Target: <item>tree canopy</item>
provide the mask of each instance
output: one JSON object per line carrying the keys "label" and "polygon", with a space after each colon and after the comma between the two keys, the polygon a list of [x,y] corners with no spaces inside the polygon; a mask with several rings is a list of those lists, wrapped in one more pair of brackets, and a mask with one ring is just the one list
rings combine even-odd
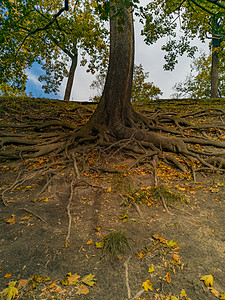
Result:
{"label": "tree canopy", "polygon": [[[7,0],[3,1],[1,17],[3,28],[1,37],[2,41],[0,48],[2,55],[1,59],[2,63],[2,69],[0,76],[2,84],[10,86],[18,86],[17,89],[25,90],[25,84],[27,77],[25,70],[33,65],[34,62],[41,64],[45,74],[40,76],[39,80],[46,83],[42,86],[47,93],[52,92],[57,92],[62,81],[68,74],[67,68],[68,62],[68,58],[72,60],[77,57],[79,51],[81,55],[81,65],[84,66],[88,63],[87,71],[94,73],[96,69],[105,68],[108,57],[108,32],[100,18],[96,12],[96,2],[87,0],[81,2],[71,3],[66,14],[62,14],[48,27],[44,30],[37,30],[45,27],[49,24],[51,17],[62,5],[62,1],[35,1],[35,6],[23,5],[19,2],[13,3]],[[10,75],[7,71],[11,69],[16,68],[20,75],[15,77]],[[16,57],[21,63],[14,67],[15,62]]]}

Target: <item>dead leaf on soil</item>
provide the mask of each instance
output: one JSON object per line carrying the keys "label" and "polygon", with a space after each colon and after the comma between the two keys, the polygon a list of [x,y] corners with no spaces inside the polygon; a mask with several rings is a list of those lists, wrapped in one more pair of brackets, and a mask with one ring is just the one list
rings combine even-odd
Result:
{"label": "dead leaf on soil", "polygon": [[136,253],[137,257],[140,259],[141,259],[146,255],[141,249],[141,251]]}
{"label": "dead leaf on soil", "polygon": [[17,285],[18,289],[23,287],[27,285],[28,284],[28,280],[22,279],[20,280],[18,280],[18,287]]}
{"label": "dead leaf on soil", "polygon": [[8,278],[12,276],[12,273],[6,273],[6,276],[5,274],[4,278]]}
{"label": "dead leaf on soil", "polygon": [[186,299],[187,295],[187,294],[185,290],[183,288],[180,293],[180,297],[185,297]]}
{"label": "dead leaf on soil", "polygon": [[93,243],[93,240],[91,240],[87,242],[86,245],[89,245]]}
{"label": "dead leaf on soil", "polygon": [[218,291],[215,289],[211,287],[209,289],[211,293],[217,297],[221,296],[220,295],[219,291]]}
{"label": "dead leaf on soil", "polygon": [[154,265],[151,265],[149,268],[148,272],[151,273],[155,271]]}
{"label": "dead leaf on soil", "polygon": [[95,277],[94,279],[95,275],[91,274],[84,276],[81,281],[87,285],[89,286],[93,286],[95,283]]}
{"label": "dead leaf on soil", "polygon": [[201,275],[200,280],[204,281],[205,286],[208,287],[212,287],[213,285],[213,276],[211,275],[204,275],[206,276],[202,276]]}
{"label": "dead leaf on soil", "polygon": [[14,224],[15,224],[15,214],[13,214],[12,213],[11,218],[7,219],[5,219],[5,222],[11,225]]}
{"label": "dead leaf on soil", "polygon": [[225,292],[222,292],[220,295],[220,299],[221,299],[225,300]]}
{"label": "dead leaf on soil", "polygon": [[78,289],[76,293],[78,295],[83,295],[81,294],[85,295],[89,293],[89,290],[87,286],[85,285],[80,285],[79,287],[78,285]]}
{"label": "dead leaf on soil", "polygon": [[167,273],[164,278],[165,278],[165,279],[169,284],[171,282],[171,278],[170,273]]}
{"label": "dead leaf on soil", "polygon": [[98,242],[95,242],[95,248],[100,249],[98,248],[103,248],[104,244],[104,242],[102,241]]}
{"label": "dead leaf on soil", "polygon": [[149,280],[145,280],[147,281],[143,282],[142,286],[146,292],[147,291],[149,291],[147,290],[153,291],[153,286],[152,288],[153,285]]}
{"label": "dead leaf on soil", "polygon": [[15,288],[15,286],[17,282],[18,281],[13,281],[8,283],[8,288],[6,288],[3,292],[3,296],[5,300],[10,300],[16,298],[18,294],[18,290],[19,289]]}
{"label": "dead leaf on soil", "polygon": [[96,232],[99,232],[101,230],[102,226],[97,226],[93,228]]}
{"label": "dead leaf on soil", "polygon": [[77,284],[78,280],[80,277],[81,276],[76,273],[73,274],[69,273],[66,275],[70,274],[71,275],[67,277],[68,283],[69,285],[73,285]]}

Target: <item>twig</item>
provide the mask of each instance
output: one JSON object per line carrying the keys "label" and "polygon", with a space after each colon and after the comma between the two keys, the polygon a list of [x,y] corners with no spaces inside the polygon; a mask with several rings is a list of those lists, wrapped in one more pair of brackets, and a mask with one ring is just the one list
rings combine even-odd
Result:
{"label": "twig", "polygon": [[161,195],[160,196],[162,200],[163,205],[166,210],[170,215],[174,215],[171,211],[170,212],[166,204],[164,197]]}
{"label": "twig", "polygon": [[25,210],[26,212],[30,213],[35,216],[39,219],[44,222],[46,222],[42,217],[30,210],[26,208],[21,208],[21,210]]}
{"label": "twig", "polygon": [[126,285],[127,289],[128,299],[131,299],[131,291],[129,285],[129,281],[128,274],[129,276],[128,271],[128,264],[131,257],[130,255],[127,260],[126,260],[124,264],[125,270]]}
{"label": "twig", "polygon": [[44,192],[46,188],[51,182],[53,178],[54,177],[51,177],[42,189],[39,193],[38,192],[37,198]]}
{"label": "twig", "polygon": [[80,179],[80,175],[77,164],[76,159],[74,153],[72,153],[72,156],[74,168],[75,173],[78,180]]}
{"label": "twig", "polygon": [[144,289],[140,290],[131,300],[135,300],[142,295],[145,291]]}
{"label": "twig", "polygon": [[156,154],[153,158],[152,165],[153,165],[154,173],[154,185],[157,186],[158,185],[158,181],[157,168],[157,157]]}
{"label": "twig", "polygon": [[140,217],[143,218],[143,215],[141,210],[138,204],[134,202],[133,204],[135,207]]}

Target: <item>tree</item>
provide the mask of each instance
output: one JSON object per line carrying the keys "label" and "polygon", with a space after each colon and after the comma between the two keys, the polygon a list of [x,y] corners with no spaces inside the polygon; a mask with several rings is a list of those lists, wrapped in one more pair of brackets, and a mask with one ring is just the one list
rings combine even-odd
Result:
{"label": "tree", "polygon": [[[167,162],[170,161],[183,171],[187,171],[190,167],[190,163],[185,160],[192,160],[193,158],[201,163],[204,169],[225,171],[225,160],[221,157],[225,153],[217,148],[225,149],[225,143],[201,136],[202,129],[211,128],[209,124],[199,124],[199,126],[193,127],[192,123],[186,119],[190,115],[179,116],[174,113],[170,113],[157,111],[152,114],[150,119],[134,111],[131,102],[132,84],[134,60],[134,48],[132,6],[129,1],[99,2],[99,10],[103,8],[108,9],[110,16],[110,49],[109,66],[103,93],[99,103],[93,114],[86,124],[77,128],[71,133],[63,133],[49,141],[40,144],[40,140],[32,141],[33,145],[36,142],[36,146],[22,148],[23,154],[23,158],[30,157],[35,157],[55,151],[69,158],[73,159],[75,165],[74,153],[78,150],[80,144],[82,147],[82,154],[84,144],[94,143],[94,147],[106,146],[115,147],[122,144],[122,148],[142,154],[141,159],[148,157],[153,157],[153,165],[156,166],[157,159],[163,159]],[[0,152],[3,157],[21,157],[21,151],[17,150],[4,151],[4,149]],[[196,144],[207,147],[206,151],[194,148]],[[167,155],[167,151],[180,156],[178,160],[175,156]],[[186,132],[186,127],[196,131],[196,133]],[[52,122],[48,122],[43,126],[53,126]],[[213,128],[220,128],[221,124],[214,124]],[[65,126],[65,124],[54,122],[54,125]],[[218,2],[214,2],[214,7],[218,6]],[[211,3],[212,0],[205,1],[204,3]],[[7,143],[7,137],[3,140]],[[8,142],[13,141],[9,137]],[[211,145],[212,151],[208,150]],[[164,125],[169,123],[169,127]],[[183,159],[181,164],[180,159]]]}
{"label": "tree", "polygon": [[[224,38],[224,20],[223,16],[224,12],[224,7],[217,1],[163,1],[151,1],[146,10],[146,16],[144,29],[142,33],[146,36],[145,40],[150,45],[160,38],[166,35],[171,37],[166,44],[161,48],[168,52],[165,56],[166,63],[164,67],[167,70],[173,70],[178,61],[177,59],[178,55],[188,54],[188,56],[193,58],[197,48],[191,45],[192,40],[197,37],[204,43],[207,39],[211,39],[211,43],[210,46],[212,55],[211,74],[211,97],[216,99],[218,88],[218,75],[219,53],[222,45],[221,44]],[[179,26],[183,33],[177,40],[177,33],[175,30]],[[152,9],[154,13],[152,15]]]}
{"label": "tree", "polygon": [[[149,72],[144,72],[143,66],[140,64],[139,66],[135,65],[134,66],[132,89],[131,101],[134,102],[139,102],[146,103],[150,101],[150,100],[157,99],[159,95],[162,95],[162,91],[151,82],[145,82],[145,81],[149,76]],[[97,94],[93,98],[94,101],[99,100],[102,94],[104,87],[106,77],[106,73],[101,73],[96,76],[96,78],[92,83],[90,87],[94,90],[97,90]]]}
{"label": "tree", "polygon": [[[201,98],[211,98],[211,88],[210,84],[211,74],[210,69],[212,58],[211,54],[208,57],[204,51],[201,56],[193,60],[193,62],[191,65],[191,72],[186,78],[183,82],[179,82],[175,84],[173,88],[175,92],[171,97],[176,98],[192,98],[196,99]],[[219,67],[219,84],[218,91],[219,97],[225,97],[225,81],[224,62],[221,60]]]}
{"label": "tree", "polygon": [[[34,60],[41,64],[45,74],[40,76],[39,80],[46,83],[42,86],[46,93],[57,92],[61,83],[65,76],[68,76],[64,99],[69,100],[78,59],[78,52],[81,52],[81,65],[85,66],[88,61],[87,55],[90,58],[87,71],[92,73],[105,67],[108,59],[108,45],[107,47],[108,32],[105,28],[103,23],[98,15],[94,14],[95,8],[95,2],[87,0],[71,5],[68,10],[67,15],[60,15],[57,19],[50,27],[43,31],[38,31],[34,34],[30,34],[40,25],[43,29],[50,19],[51,13],[61,6],[61,0],[54,1],[54,5],[48,2],[37,2],[37,6],[35,10],[29,13],[27,18],[19,22],[18,26],[11,30],[11,38],[15,40],[15,33],[17,37],[17,45],[11,48],[10,55],[14,58],[16,50],[18,53],[18,44],[23,44],[19,51],[20,54],[24,47],[29,48],[28,53],[32,51],[33,57],[33,61],[29,61],[27,57],[27,67],[30,67],[34,61]],[[69,73],[67,71],[68,57],[71,61]],[[9,1],[4,0],[5,6]],[[2,48],[5,49],[5,44],[2,44]],[[21,67],[21,72],[26,71]],[[33,49],[30,48],[33,44]]]}

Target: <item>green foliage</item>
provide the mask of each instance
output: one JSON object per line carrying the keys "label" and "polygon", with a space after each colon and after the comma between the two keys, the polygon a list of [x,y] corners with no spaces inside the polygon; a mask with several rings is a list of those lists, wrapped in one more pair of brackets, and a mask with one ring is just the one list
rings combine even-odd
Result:
{"label": "green foliage", "polygon": [[[131,101],[136,102],[148,102],[151,100],[156,99],[162,94],[161,90],[157,87],[151,82],[146,82],[146,80],[149,76],[149,72],[144,72],[144,68],[141,64],[138,66],[134,66],[132,91],[131,100]],[[90,88],[96,90],[97,94],[90,100],[96,101],[100,101],[99,100],[102,94],[105,82],[106,77],[106,73],[101,73],[96,76],[96,78],[92,83],[90,87]]]}
{"label": "green foliage", "polygon": [[115,259],[118,255],[126,253],[126,252],[130,247],[130,245],[125,233],[121,230],[117,230],[114,232],[112,232],[103,238],[103,245],[102,252],[103,250],[103,255],[107,255],[107,254],[113,259]]}
{"label": "green foliage", "polygon": [[174,193],[169,189],[163,185],[157,185],[157,186],[150,189],[149,192],[155,200],[161,200],[163,196],[163,198],[167,205],[171,205],[177,202],[181,202],[185,201],[185,196],[182,195],[177,193]]}
{"label": "green foliage", "polygon": [[0,23],[2,28],[0,36],[0,86],[4,84],[20,91],[25,91],[25,84],[27,80],[26,69],[31,67],[34,62],[40,63],[45,74],[39,77],[39,81],[44,82],[43,87],[46,93],[57,92],[64,77],[68,75],[67,67],[69,59],[77,55],[79,48],[81,55],[81,66],[87,65],[87,71],[92,73],[105,67],[108,61],[108,31],[105,29],[104,24],[96,13],[96,2],[91,0],[71,2],[69,6],[69,11],[58,16],[57,21],[53,23],[50,27],[46,28],[47,24],[52,20],[52,16],[63,6],[63,1],[59,0],[55,1],[51,1],[35,0],[27,3],[25,0],[18,1],[2,0],[0,11]]}
{"label": "green foliage", "polygon": [[165,70],[173,70],[178,60],[178,56],[187,53],[188,57],[194,57],[194,55],[197,50],[196,46],[192,45],[192,41],[197,37],[204,43],[208,38],[216,37],[216,40],[224,40],[224,13],[225,7],[220,7],[216,1],[199,0],[191,1],[193,0],[186,1],[178,0],[174,1],[164,0],[156,0],[149,3],[144,10],[142,20],[144,27],[141,34],[145,36],[145,42],[148,44],[153,44],[159,39],[165,36],[169,37],[165,45],[162,46],[162,50],[166,50],[165,60],[166,62],[164,66]]}
{"label": "green foliage", "polygon": [[129,206],[135,203],[136,204],[138,204],[148,202],[148,198],[146,193],[145,192],[145,191],[140,192],[135,189],[135,187],[131,187],[131,185],[129,184],[127,189],[125,189],[125,194],[126,194],[121,203],[121,205],[125,206]]}
{"label": "green foliage", "polygon": [[[210,98],[211,94],[211,67],[210,69],[212,57],[211,55],[207,56],[206,53],[202,53],[201,56],[193,60],[193,62],[191,65],[191,70],[190,74],[186,77],[184,81],[176,83],[173,88],[175,93],[170,96],[173,98],[191,98],[195,99],[204,98]],[[220,97],[225,97],[225,73],[224,69],[225,63],[222,59],[219,66],[219,86],[218,93]]]}

